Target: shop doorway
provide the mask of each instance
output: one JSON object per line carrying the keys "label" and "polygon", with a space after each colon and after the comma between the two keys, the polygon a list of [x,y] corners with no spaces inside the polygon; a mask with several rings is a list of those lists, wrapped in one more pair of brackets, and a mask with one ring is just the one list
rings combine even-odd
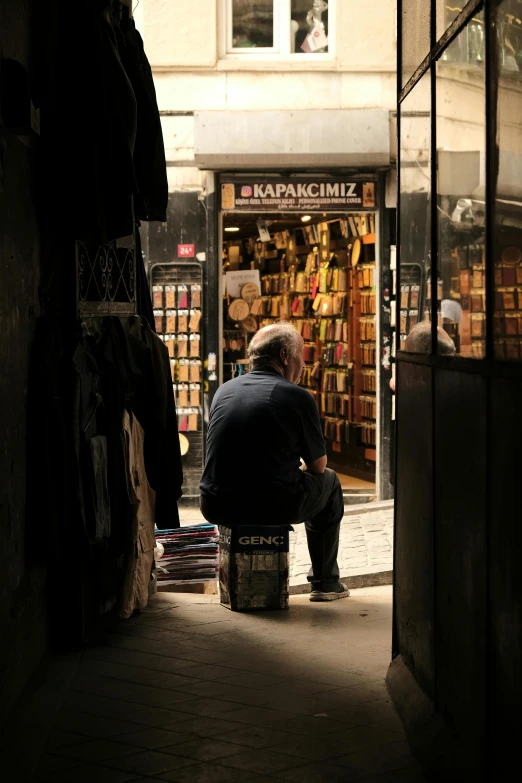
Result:
{"label": "shop doorway", "polygon": [[290,320],[305,339],[305,368],[301,382],[317,401],[328,452],[329,464],[339,474],[347,502],[357,502],[374,497],[381,456],[379,446],[379,376],[377,358],[380,352],[380,321],[377,303],[379,295],[379,246],[378,211],[367,211],[310,213],[305,210],[294,212],[242,212],[222,210],[220,221],[220,245],[222,252],[220,381],[224,382],[248,371],[247,346],[258,329],[277,320]]}

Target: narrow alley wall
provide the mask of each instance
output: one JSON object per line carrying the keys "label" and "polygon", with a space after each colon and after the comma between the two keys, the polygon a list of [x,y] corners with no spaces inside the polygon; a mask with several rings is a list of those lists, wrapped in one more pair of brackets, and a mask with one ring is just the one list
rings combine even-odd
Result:
{"label": "narrow alley wall", "polygon": [[[26,537],[26,488],[27,394],[30,365],[30,354],[38,310],[38,292],[40,261],[40,242],[37,216],[35,175],[38,139],[7,129],[10,110],[8,69],[14,60],[28,71],[31,67],[31,31],[33,2],[22,0],[7,0],[0,4],[0,151],[0,474],[0,643],[0,727],[30,676],[38,666],[46,647],[44,592],[45,573],[43,567],[30,562]],[[40,444],[41,456],[45,460],[45,444]]]}

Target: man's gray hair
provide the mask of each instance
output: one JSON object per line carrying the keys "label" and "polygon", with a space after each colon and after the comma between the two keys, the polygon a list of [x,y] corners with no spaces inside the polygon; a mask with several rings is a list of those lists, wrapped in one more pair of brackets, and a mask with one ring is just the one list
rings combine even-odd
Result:
{"label": "man's gray hair", "polygon": [[[421,354],[431,354],[432,350],[432,324],[428,321],[423,321],[415,325],[411,330],[406,339],[404,347],[405,352]],[[455,344],[447,332],[440,327],[437,327],[437,353],[440,355],[453,355],[456,353]]]}
{"label": "man's gray hair", "polygon": [[284,347],[290,356],[297,356],[302,345],[302,338],[292,324],[288,322],[281,321],[269,326],[262,328],[253,338],[248,348],[248,356],[252,366],[257,366],[265,364],[272,364],[274,361],[280,363],[281,359],[281,351]]}

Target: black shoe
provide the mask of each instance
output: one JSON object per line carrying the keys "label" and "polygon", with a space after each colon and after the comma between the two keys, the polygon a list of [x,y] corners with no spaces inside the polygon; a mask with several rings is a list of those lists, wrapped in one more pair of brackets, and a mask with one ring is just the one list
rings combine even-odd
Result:
{"label": "black shoe", "polygon": [[310,601],[315,602],[322,602],[331,601],[349,596],[350,592],[347,586],[343,583],[339,583],[334,591],[324,591],[316,589],[311,590]]}

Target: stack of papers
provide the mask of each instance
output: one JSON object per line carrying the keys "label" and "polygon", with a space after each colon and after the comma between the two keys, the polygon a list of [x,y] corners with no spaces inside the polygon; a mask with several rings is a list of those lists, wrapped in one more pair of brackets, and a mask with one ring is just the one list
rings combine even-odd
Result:
{"label": "stack of papers", "polygon": [[156,536],[157,543],[162,543],[164,550],[164,555],[156,562],[158,584],[183,584],[198,583],[216,580],[218,576],[219,560],[219,535],[217,526],[207,523],[184,526],[178,529],[157,531]]}

